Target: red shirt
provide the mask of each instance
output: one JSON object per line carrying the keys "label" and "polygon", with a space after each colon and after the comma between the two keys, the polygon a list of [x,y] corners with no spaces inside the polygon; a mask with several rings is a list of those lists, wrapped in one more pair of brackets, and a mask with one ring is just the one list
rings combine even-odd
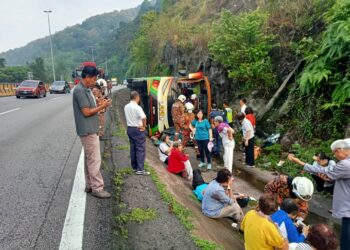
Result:
{"label": "red shirt", "polygon": [[172,150],[169,156],[168,163],[168,168],[167,168],[169,172],[177,174],[185,170],[185,166],[184,162],[188,160],[189,159],[185,154],[181,152],[177,149],[172,149]]}
{"label": "red shirt", "polygon": [[246,116],[246,120],[247,118],[252,124],[255,129],[256,123],[256,118],[254,114],[247,114]]}

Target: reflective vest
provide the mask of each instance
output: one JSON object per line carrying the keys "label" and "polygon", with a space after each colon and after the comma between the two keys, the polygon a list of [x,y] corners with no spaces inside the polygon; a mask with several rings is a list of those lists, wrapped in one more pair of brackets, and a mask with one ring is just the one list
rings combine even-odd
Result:
{"label": "reflective vest", "polygon": [[233,120],[233,112],[231,108],[227,108],[225,109],[226,111],[226,118],[228,123],[231,123]]}

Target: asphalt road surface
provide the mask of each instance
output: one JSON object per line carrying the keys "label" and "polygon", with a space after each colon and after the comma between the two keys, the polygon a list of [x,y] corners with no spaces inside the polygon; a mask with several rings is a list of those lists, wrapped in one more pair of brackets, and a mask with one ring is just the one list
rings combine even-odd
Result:
{"label": "asphalt road surface", "polygon": [[[49,95],[45,98],[35,99],[17,99],[13,97],[0,97],[0,222],[0,249],[59,249],[64,224],[78,162],[81,152],[81,144],[76,135],[72,106],[72,94]],[[94,228],[94,218],[86,218],[88,226]],[[97,203],[95,198],[86,198],[86,205],[90,210],[89,199],[94,199],[92,203]]]}

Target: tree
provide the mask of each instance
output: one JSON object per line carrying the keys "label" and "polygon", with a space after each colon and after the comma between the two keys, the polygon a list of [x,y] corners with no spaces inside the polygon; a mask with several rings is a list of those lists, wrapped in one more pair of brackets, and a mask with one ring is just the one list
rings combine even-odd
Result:
{"label": "tree", "polygon": [[45,67],[44,59],[41,57],[37,57],[34,62],[28,64],[28,68],[33,72],[33,77],[38,80],[44,81],[48,81],[48,79]]}
{"label": "tree", "polygon": [[56,68],[56,74],[59,80],[61,77],[61,76],[65,79],[67,76],[67,72],[68,72],[64,62],[60,60],[61,61],[58,61]]}
{"label": "tree", "polygon": [[5,67],[1,68],[0,66],[0,82],[11,83],[17,83],[22,81],[26,79],[27,77],[28,68],[24,66],[15,66],[11,67]]}
{"label": "tree", "polygon": [[213,29],[214,33],[214,38],[209,44],[209,50],[215,60],[219,62],[228,69],[229,77],[239,82],[244,89],[250,89],[254,88],[268,93],[270,87],[275,85],[275,77],[273,72],[271,59],[268,52],[275,46],[274,41],[274,36],[268,31],[267,21],[268,15],[258,10],[238,15],[233,14],[227,11],[223,12],[219,21],[215,24]]}
{"label": "tree", "polygon": [[141,26],[137,35],[130,47],[131,57],[131,63],[127,73],[127,75],[134,76],[143,76],[149,73],[150,66],[150,62],[153,56],[150,37],[149,36],[149,32],[153,24],[157,17],[157,13],[153,10],[142,16]]}
{"label": "tree", "polygon": [[6,59],[4,58],[0,58],[0,68],[4,68],[6,65]]}

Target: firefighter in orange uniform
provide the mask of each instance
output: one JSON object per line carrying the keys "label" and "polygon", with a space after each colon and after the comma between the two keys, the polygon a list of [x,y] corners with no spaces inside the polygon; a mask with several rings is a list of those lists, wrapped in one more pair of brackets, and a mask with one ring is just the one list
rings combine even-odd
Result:
{"label": "firefighter in orange uniform", "polygon": [[175,133],[175,138],[177,141],[179,132],[184,128],[185,120],[185,109],[184,102],[186,101],[186,97],[184,95],[180,95],[177,100],[173,103],[171,111],[173,121],[176,134]]}
{"label": "firefighter in orange uniform", "polygon": [[273,180],[266,184],[264,188],[264,192],[274,195],[276,198],[277,205],[281,205],[284,199],[289,198],[294,199],[297,204],[299,209],[298,214],[297,220],[301,220],[301,221],[305,220],[308,214],[309,207],[308,202],[312,197],[314,191],[314,187],[312,182],[308,178],[304,177],[292,177],[284,175],[280,175]]}
{"label": "firefighter in orange uniform", "polygon": [[191,132],[190,127],[191,122],[195,119],[195,116],[193,112],[194,108],[193,104],[189,102],[185,104],[186,113],[185,114],[185,123],[182,132],[183,140],[182,144],[184,148],[185,148],[188,142],[189,140],[190,142],[190,136]]}

